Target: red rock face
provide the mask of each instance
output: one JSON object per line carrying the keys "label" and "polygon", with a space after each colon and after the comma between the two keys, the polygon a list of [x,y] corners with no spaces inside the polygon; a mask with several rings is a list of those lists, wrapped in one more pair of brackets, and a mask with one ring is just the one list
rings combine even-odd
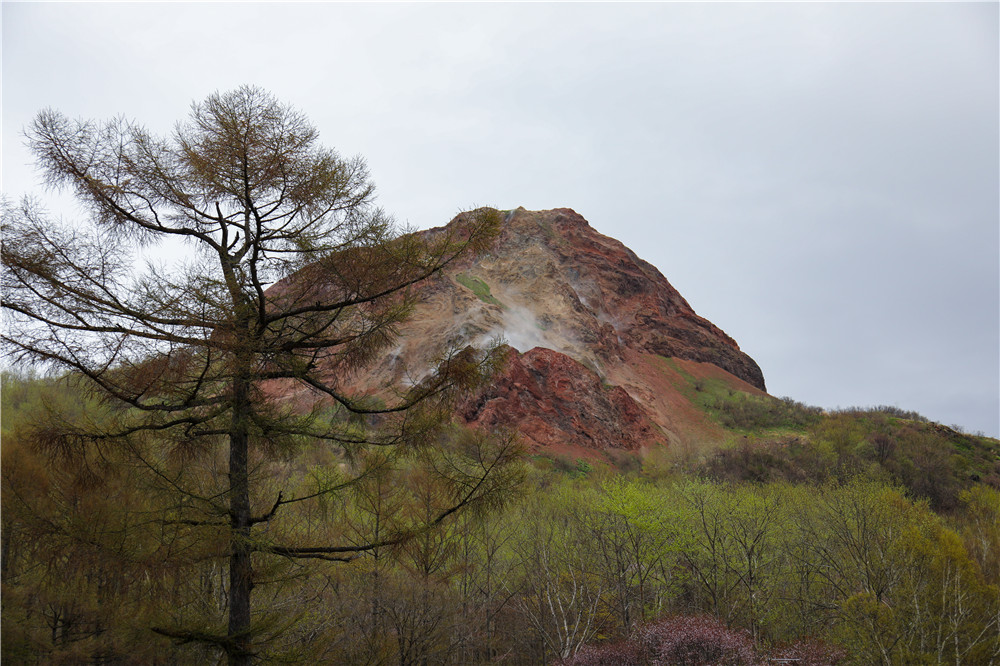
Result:
{"label": "red rock face", "polygon": [[458,414],[466,423],[487,429],[508,428],[517,430],[529,444],[544,447],[560,445],[600,450],[613,449],[635,450],[655,439],[655,428],[639,404],[621,387],[604,385],[596,373],[565,355],[548,349],[534,348],[523,354],[508,349],[506,368],[490,387],[460,406]]}
{"label": "red rock face", "polygon": [[736,342],[710,322],[698,316],[686,301],[654,266],[640,259],[620,242],[599,234],[578,214],[568,208],[547,212],[554,215],[553,223],[567,243],[557,245],[561,261],[567,265],[576,265],[581,276],[597,286],[605,313],[621,323],[618,334],[626,346],[658,355],[710,363],[724,369],[761,390],[765,390],[764,376],[755,361],[741,351]]}

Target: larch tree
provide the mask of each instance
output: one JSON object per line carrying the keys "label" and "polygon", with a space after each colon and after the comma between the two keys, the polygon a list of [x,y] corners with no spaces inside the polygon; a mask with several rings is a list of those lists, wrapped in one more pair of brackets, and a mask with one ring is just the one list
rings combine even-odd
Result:
{"label": "larch tree", "polygon": [[[165,139],[122,119],[101,123],[73,121],[54,111],[41,111],[26,134],[49,186],[71,188],[88,215],[74,226],[52,220],[30,199],[3,212],[4,345],[8,360],[69,372],[104,402],[102,418],[85,423],[39,425],[37,439],[70,459],[85,448],[125,453],[167,492],[151,525],[162,532],[210,535],[224,545],[217,555],[228,571],[227,598],[216,627],[159,626],[153,630],[177,640],[213,646],[233,665],[251,663],[259,648],[254,588],[267,561],[346,561],[370,551],[398,545],[463,509],[487,506],[502,498],[516,476],[512,442],[468,435],[447,440],[450,401],[480,383],[496,365],[492,350],[442,349],[436,367],[410,389],[365,396],[351,389],[366,366],[392,349],[398,328],[419,298],[419,286],[464,253],[482,249],[496,237],[499,216],[483,209],[434,234],[404,234],[373,202],[374,190],[364,163],[319,146],[317,132],[304,116],[257,88],[245,87],[194,103],[189,116]],[[441,480],[440,502],[424,522],[391,521],[371,539],[310,542],[318,533],[295,529],[295,510],[310,503],[350,503],[352,483],[389,466],[402,455],[423,463]],[[309,483],[277,489],[272,465],[316,445],[335,451],[339,463]],[[180,239],[187,258],[175,268],[138,265],[139,251],[167,239]],[[292,393],[309,395],[310,408],[286,399]]]}

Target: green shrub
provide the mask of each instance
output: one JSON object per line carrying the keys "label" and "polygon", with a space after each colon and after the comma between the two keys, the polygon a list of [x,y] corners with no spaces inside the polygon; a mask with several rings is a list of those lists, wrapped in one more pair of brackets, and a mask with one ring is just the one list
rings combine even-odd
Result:
{"label": "green shrub", "polygon": [[787,398],[773,398],[769,396],[757,396],[738,392],[731,396],[717,396],[708,405],[711,410],[715,412],[719,421],[724,427],[741,430],[753,430],[783,428],[801,429],[816,422],[820,418],[821,410]]}

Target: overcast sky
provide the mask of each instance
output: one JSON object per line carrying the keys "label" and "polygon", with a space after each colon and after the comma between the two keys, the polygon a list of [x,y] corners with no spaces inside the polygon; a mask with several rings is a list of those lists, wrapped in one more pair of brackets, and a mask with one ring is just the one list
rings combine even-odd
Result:
{"label": "overcast sky", "polygon": [[480,205],[537,209],[569,207],[658,267],[696,310],[730,334],[761,365],[770,392],[827,408],[888,404],[920,412],[931,419],[996,436],[1000,433],[1000,161],[998,154],[998,4],[795,4],[386,4],[2,3],[2,191],[9,197],[42,190],[19,134],[39,109],[52,106],[72,117],[105,119],[122,114],[166,134],[195,100],[247,83],[262,86],[309,115],[325,144],[367,158],[384,208],[419,229],[444,224],[458,211]]}

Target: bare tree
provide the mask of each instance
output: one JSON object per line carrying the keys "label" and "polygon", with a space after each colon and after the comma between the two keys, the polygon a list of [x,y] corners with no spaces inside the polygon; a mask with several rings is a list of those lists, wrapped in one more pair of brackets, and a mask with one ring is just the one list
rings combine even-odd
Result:
{"label": "bare tree", "polygon": [[[38,437],[68,456],[84,445],[126,450],[175,493],[159,519],[161,525],[220,533],[227,543],[228,597],[226,626],[215,631],[177,627],[156,627],[161,635],[220,648],[231,664],[249,664],[256,651],[253,594],[257,558],[346,561],[377,548],[398,544],[441,522],[460,508],[484,505],[500,497],[511,478],[512,446],[475,447],[475,454],[435,460],[451,398],[482,380],[496,360],[490,350],[442,350],[437,367],[410,390],[364,396],[352,389],[366,365],[386,352],[419,295],[419,286],[465,252],[482,248],[495,237],[499,216],[485,209],[465,215],[462,223],[430,235],[404,234],[373,202],[373,187],[362,159],[345,159],[318,144],[317,132],[303,116],[257,88],[245,87],[198,102],[167,139],[121,119],[103,123],[72,121],[52,110],[40,112],[26,134],[50,186],[71,188],[90,215],[86,224],[71,226],[52,221],[32,202],[3,210],[4,350],[11,361],[42,364],[81,376],[104,401],[113,417],[94,424],[40,428]],[[370,541],[303,543],[297,531],[274,526],[302,504],[347,497],[352,483],[403,455],[414,455],[441,472],[448,489],[430,521],[400,524]],[[306,492],[275,488],[273,463],[322,442],[340,455],[339,471]],[[137,251],[166,239],[180,239],[188,258],[178,269],[137,265]],[[215,474],[196,474],[178,461],[205,460]],[[312,410],[287,399],[291,394],[305,394]]]}

